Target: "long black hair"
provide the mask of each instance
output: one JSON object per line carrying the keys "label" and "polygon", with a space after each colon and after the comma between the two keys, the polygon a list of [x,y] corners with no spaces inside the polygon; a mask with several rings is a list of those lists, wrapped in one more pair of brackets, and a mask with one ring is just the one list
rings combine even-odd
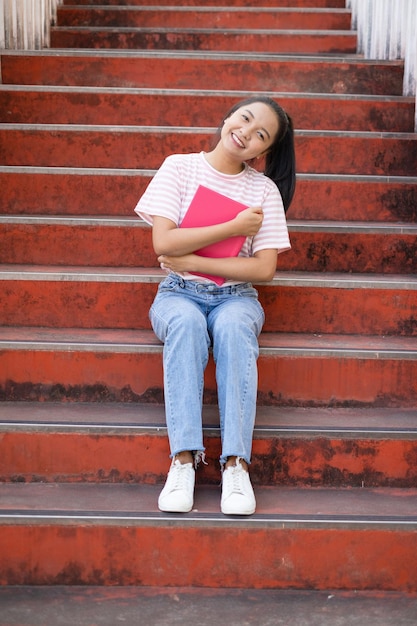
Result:
{"label": "long black hair", "polygon": [[267,96],[260,95],[251,97],[237,103],[230,109],[224,117],[225,120],[241,107],[259,102],[267,105],[274,111],[278,118],[279,126],[277,135],[265,156],[265,163],[264,174],[273,180],[280,192],[286,213],[292,201],[294,195],[296,182],[296,166],[294,140],[294,131],[292,119],[276,101]]}

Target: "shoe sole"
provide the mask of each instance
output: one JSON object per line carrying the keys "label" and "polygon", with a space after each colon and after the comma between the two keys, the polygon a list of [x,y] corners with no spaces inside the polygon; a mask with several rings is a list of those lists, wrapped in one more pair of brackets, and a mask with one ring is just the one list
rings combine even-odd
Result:
{"label": "shoe sole", "polygon": [[221,510],[221,512],[225,515],[244,515],[246,516],[254,514],[256,510],[255,508],[248,511],[236,511],[228,510],[222,507]]}
{"label": "shoe sole", "polygon": [[163,507],[158,504],[158,508],[161,512],[174,513],[187,513],[191,511],[193,507],[193,505],[192,504],[190,508],[186,508],[180,509],[176,507],[176,508]]}

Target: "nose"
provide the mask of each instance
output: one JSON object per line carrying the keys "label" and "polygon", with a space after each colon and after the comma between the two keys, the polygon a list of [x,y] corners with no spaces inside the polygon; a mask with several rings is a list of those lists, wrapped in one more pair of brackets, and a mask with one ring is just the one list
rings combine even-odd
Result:
{"label": "nose", "polygon": [[246,126],[243,126],[240,131],[243,138],[248,139],[250,138],[251,132],[250,128],[247,124]]}

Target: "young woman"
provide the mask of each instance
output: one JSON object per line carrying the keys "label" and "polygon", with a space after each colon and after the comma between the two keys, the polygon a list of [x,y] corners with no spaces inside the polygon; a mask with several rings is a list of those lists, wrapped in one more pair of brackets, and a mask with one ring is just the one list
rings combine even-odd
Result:
{"label": "young woman", "polygon": [[[291,119],[275,101],[266,97],[253,97],[236,104],[224,117],[217,143],[211,152],[169,156],[164,162],[136,206],[135,211],[152,226],[153,245],[160,266],[169,273],[161,284],[150,311],[150,318],[154,331],[163,344],[165,409],[172,461],[167,480],[158,500],[160,510],[170,512],[188,512],[193,508],[195,470],[204,456],[202,424],[203,377],[211,347],[215,363],[222,444],[221,464],[222,472],[221,510],[226,515],[249,515],[255,512],[256,503],[248,471],[256,409],[258,340],[264,321],[264,313],[252,284],[271,280],[276,269],[277,254],[290,248],[285,213],[291,202],[295,187],[294,133]],[[244,204],[245,208],[233,218],[216,225],[186,228],[179,227],[200,185]],[[237,236],[244,236],[244,243],[237,257],[211,258],[194,253],[205,246]],[[265,159],[265,175],[250,165],[258,159]],[[200,274],[213,275],[225,279],[221,286]]]}

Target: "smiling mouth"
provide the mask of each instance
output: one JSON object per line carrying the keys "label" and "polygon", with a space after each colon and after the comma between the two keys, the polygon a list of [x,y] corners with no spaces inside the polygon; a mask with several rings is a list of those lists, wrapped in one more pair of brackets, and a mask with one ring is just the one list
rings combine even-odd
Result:
{"label": "smiling mouth", "polygon": [[244,144],[236,134],[232,132],[231,135],[233,140],[239,147],[244,148],[245,148],[245,146]]}

